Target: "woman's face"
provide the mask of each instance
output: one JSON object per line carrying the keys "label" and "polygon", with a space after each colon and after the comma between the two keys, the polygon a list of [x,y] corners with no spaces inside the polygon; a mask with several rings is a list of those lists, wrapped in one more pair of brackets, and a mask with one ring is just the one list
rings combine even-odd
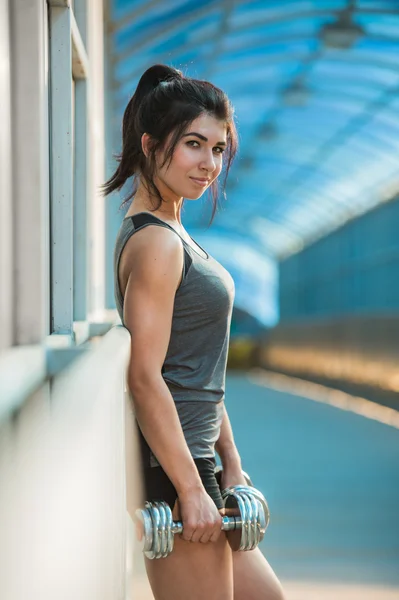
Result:
{"label": "woman's face", "polygon": [[[223,159],[222,155],[227,145],[226,132],[226,124],[207,114],[202,114],[191,124],[178,142],[171,162],[158,169],[155,183],[163,196],[176,196],[176,198],[198,199],[219,175],[222,169]],[[163,158],[161,154],[161,165]]]}

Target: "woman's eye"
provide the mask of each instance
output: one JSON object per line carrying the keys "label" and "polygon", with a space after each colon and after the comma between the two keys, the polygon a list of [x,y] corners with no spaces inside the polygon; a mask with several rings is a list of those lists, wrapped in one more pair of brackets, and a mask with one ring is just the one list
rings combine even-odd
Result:
{"label": "woman's eye", "polygon": [[[193,148],[197,148],[200,147],[200,143],[198,141],[194,140],[191,140],[185,143],[188,143],[186,144]],[[216,154],[223,154],[223,153],[225,149],[221,147],[214,147],[213,150]]]}

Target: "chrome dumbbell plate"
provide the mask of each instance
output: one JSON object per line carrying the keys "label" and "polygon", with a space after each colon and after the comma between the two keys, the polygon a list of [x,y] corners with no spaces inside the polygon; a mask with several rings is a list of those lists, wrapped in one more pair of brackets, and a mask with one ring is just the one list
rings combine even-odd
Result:
{"label": "chrome dumbbell plate", "polygon": [[151,516],[151,509],[152,505],[148,502],[145,502],[145,506],[144,509],[138,509],[135,511],[137,530],[136,528],[137,535],[137,539],[141,547],[141,550],[145,553],[150,552],[153,545],[153,522]]}
{"label": "chrome dumbbell plate", "polygon": [[154,506],[156,510],[153,511],[152,514],[154,521],[154,548],[155,558],[161,558],[165,556],[166,549],[167,545],[166,522],[166,507],[159,502],[154,502]]}
{"label": "chrome dumbbell plate", "polygon": [[146,502],[144,510],[138,509],[135,514],[140,528],[142,529],[141,547],[146,557],[150,559],[164,558],[173,551],[174,537],[172,531],[173,521],[172,512],[168,504],[164,502],[154,502],[152,503]]}
{"label": "chrome dumbbell plate", "polygon": [[259,502],[263,510],[260,512],[262,526],[261,529],[262,531],[263,529],[262,540],[270,519],[270,515],[268,505],[266,499],[260,491],[253,487],[245,486],[232,486],[222,491],[222,497],[224,498],[232,492],[239,493],[249,494],[256,498]]}
{"label": "chrome dumbbell plate", "polygon": [[233,486],[223,491],[222,494],[226,509],[233,509],[233,514],[237,512],[241,513],[242,525],[241,531],[231,532],[227,534],[228,539],[231,546],[234,551],[246,551],[253,550],[263,539],[269,520],[269,512],[266,500],[262,494],[257,490],[249,486]]}

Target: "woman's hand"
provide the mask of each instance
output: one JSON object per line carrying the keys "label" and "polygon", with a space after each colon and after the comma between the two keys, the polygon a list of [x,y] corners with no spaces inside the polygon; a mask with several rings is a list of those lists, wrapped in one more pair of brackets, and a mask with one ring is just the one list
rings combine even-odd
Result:
{"label": "woman's hand", "polygon": [[182,539],[187,541],[204,543],[217,541],[221,533],[222,517],[212,499],[203,487],[193,491],[181,493],[178,496],[181,519],[183,523],[183,531],[181,534]]}
{"label": "woman's hand", "polygon": [[223,466],[223,469],[221,477],[221,489],[224,490],[229,487],[239,485],[243,485],[247,486],[248,485],[242,473],[241,468],[233,467]]}
{"label": "woman's hand", "polygon": [[[223,466],[223,469],[221,477],[220,484],[221,490],[224,490],[229,487],[239,485],[248,485],[243,475],[242,474],[242,470],[236,466]],[[225,508],[223,513],[227,516],[239,516],[240,512],[237,507],[235,508]]]}

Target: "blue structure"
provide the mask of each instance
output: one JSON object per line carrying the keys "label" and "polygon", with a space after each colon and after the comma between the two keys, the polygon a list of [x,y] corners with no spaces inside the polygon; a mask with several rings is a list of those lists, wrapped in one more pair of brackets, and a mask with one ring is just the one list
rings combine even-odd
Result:
{"label": "blue structure", "polygon": [[[225,2],[211,0],[197,1],[148,2],[141,0],[115,0],[111,3],[109,29],[112,42],[112,151],[119,151],[121,117],[144,69],[157,62],[171,64],[190,76],[210,80],[226,91],[235,106],[241,146],[239,156],[231,172],[226,201],[210,229],[206,229],[209,212],[207,203],[188,203],[184,210],[184,224],[201,245],[215,247],[216,256],[222,261],[235,253],[241,258],[232,268],[237,284],[237,305],[265,325],[274,325],[278,316],[276,270],[273,264],[301,251],[314,241],[395,195],[397,188],[397,153],[399,149],[398,72],[399,28],[398,3],[394,0],[279,1]],[[282,284],[287,285],[289,266],[302,261],[298,257],[282,269]],[[261,277],[250,269],[255,254]],[[284,315],[292,311],[282,299]],[[321,296],[318,311],[327,309]]]}
{"label": "blue structure", "polygon": [[397,230],[399,219],[399,199],[397,198],[350,222],[340,229],[313,244],[300,253],[292,256],[280,264],[280,313],[282,322],[312,317],[339,317],[355,315],[380,314],[391,315],[399,310],[399,238]]}

